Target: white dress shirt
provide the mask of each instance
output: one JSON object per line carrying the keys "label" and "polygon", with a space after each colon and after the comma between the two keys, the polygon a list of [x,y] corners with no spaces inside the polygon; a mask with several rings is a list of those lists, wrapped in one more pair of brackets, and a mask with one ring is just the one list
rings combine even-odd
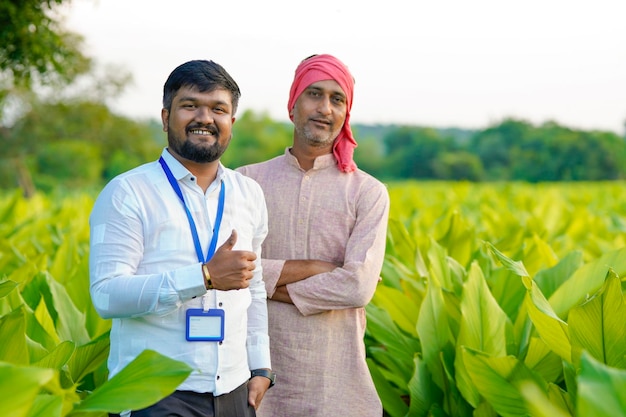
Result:
{"label": "white dress shirt", "polygon": [[[179,185],[195,222],[203,251],[206,257],[216,215],[220,181],[225,181],[225,200],[223,216],[218,236],[217,249],[225,242],[235,228],[237,232],[237,241],[233,249],[254,251],[257,255],[256,268],[248,289],[227,291],[206,290],[200,262],[196,253],[189,223],[182,202],[177,196],[158,161],[148,163],[118,176],[107,185],[96,200],[90,219],[90,291],[94,306],[102,318],[112,318],[110,355],[108,361],[110,378],[147,348],[190,365],[195,370],[177,389],[212,393],[216,395],[228,393],[249,379],[250,369],[271,368],[269,349],[266,292],[262,279],[261,245],[267,233],[267,212],[262,189],[253,180],[220,165],[216,179],[204,193],[192,174],[164,149],[162,155]],[[224,342],[186,341],[186,309],[203,308],[223,308],[225,315]]]}

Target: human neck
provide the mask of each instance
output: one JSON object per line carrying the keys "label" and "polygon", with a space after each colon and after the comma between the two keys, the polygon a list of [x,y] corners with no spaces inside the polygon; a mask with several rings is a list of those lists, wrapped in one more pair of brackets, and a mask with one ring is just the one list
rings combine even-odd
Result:
{"label": "human neck", "polygon": [[313,168],[316,158],[320,156],[326,155],[332,152],[332,146],[316,147],[305,145],[299,145],[295,141],[290,151],[290,152],[297,160],[301,168],[307,171]]}

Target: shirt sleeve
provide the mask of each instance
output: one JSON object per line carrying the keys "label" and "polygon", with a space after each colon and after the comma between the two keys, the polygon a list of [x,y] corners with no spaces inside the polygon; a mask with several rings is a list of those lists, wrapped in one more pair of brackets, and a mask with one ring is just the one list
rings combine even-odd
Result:
{"label": "shirt sleeve", "polygon": [[176,309],[185,301],[205,293],[204,280],[199,262],[175,269],[152,274],[137,274],[138,266],[142,259],[144,248],[144,235],[141,209],[132,191],[124,183],[114,180],[105,187],[96,201],[90,217],[90,291],[95,310],[104,318],[124,318],[141,316],[149,314],[164,315]]}
{"label": "shirt sleeve", "polygon": [[344,264],[331,272],[315,275],[307,279],[293,283],[287,285],[290,297],[300,312],[304,315],[311,315],[331,310],[362,307],[366,305],[372,298],[380,278],[380,273],[384,260],[389,209],[389,197],[386,187],[380,182],[377,186],[361,193],[357,202],[357,218],[353,229],[347,241],[345,254]]}
{"label": "shirt sleeve", "polygon": [[246,343],[248,355],[248,362],[250,369],[271,368],[270,347],[268,329],[267,294],[265,285],[263,279],[264,266],[261,260],[261,246],[268,232],[267,210],[263,194],[259,186],[259,193],[258,198],[260,210],[258,221],[253,240],[253,249],[257,256],[256,267],[254,271],[254,276],[250,284],[250,289],[252,301],[248,309],[248,334]]}

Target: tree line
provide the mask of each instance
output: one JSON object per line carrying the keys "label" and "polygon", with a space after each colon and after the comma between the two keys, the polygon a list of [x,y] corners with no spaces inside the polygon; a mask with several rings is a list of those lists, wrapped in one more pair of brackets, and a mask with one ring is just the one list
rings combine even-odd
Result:
{"label": "tree line", "polygon": [[[158,120],[135,120],[113,113],[106,103],[120,94],[131,80],[130,74],[119,68],[98,69],[84,50],[80,35],[66,31],[54,10],[69,0],[7,0],[0,2],[0,140],[4,147],[0,160],[0,188],[21,187],[27,195],[38,189],[48,191],[60,188],[99,187],[119,173],[145,162],[155,160],[167,141]],[[359,145],[355,151],[355,160],[360,168],[383,180],[404,180],[525,181],[529,182],[618,180],[626,178],[626,139],[613,132],[577,130],[548,121],[538,126],[512,117],[480,130],[399,125],[374,125],[352,124]],[[291,143],[292,127],[289,122],[275,121],[262,112],[245,111],[234,125],[234,138],[222,162],[233,168],[244,164],[261,161],[280,154]]]}
{"label": "tree line", "polygon": [[[383,180],[439,180],[544,182],[549,181],[598,181],[626,179],[626,140],[613,132],[575,130],[550,121],[538,126],[522,120],[507,119],[481,130],[443,129],[415,126],[355,124],[353,128],[359,146],[355,149],[355,160],[360,168]],[[116,175],[145,162],[156,160],[167,139],[159,120],[135,120],[113,113],[103,102],[63,100],[58,102],[32,102],[29,110],[11,125],[0,130],[0,139],[5,145],[5,151],[0,159],[0,187],[49,191],[60,188],[100,187]],[[265,114],[248,110],[240,115],[233,128],[233,139],[222,161],[231,168],[268,159],[280,154],[291,144],[292,126],[290,122],[275,121]]]}

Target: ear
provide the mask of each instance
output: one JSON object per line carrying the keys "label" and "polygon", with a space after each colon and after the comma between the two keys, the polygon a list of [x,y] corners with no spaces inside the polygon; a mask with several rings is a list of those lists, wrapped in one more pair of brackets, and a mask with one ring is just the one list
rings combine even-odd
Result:
{"label": "ear", "polygon": [[167,109],[163,108],[161,112],[162,126],[163,131],[166,132],[168,131],[169,123],[169,112]]}

